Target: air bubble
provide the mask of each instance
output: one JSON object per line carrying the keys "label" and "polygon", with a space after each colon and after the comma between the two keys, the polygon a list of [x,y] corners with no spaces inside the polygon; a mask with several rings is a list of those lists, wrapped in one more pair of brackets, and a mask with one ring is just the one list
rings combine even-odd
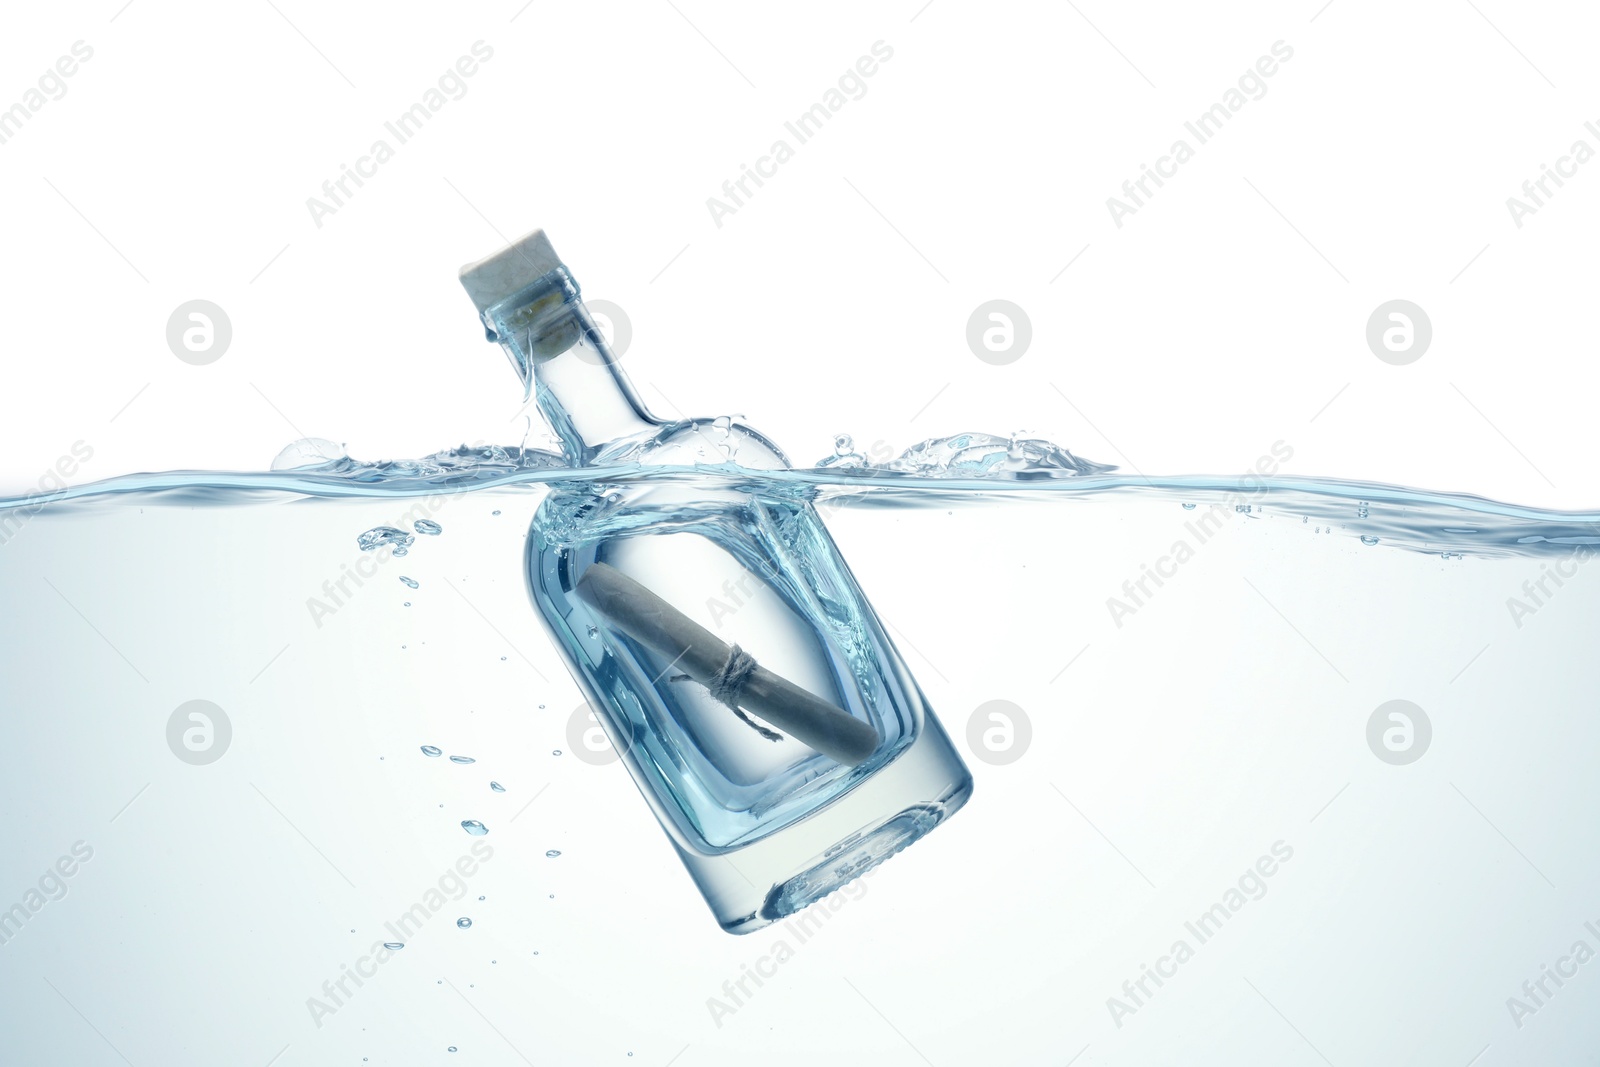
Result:
{"label": "air bubble", "polygon": [[364,552],[373,552],[387,545],[391,547],[393,556],[403,556],[407,554],[408,548],[414,541],[414,537],[397,528],[386,526],[378,526],[364,532],[358,536],[358,548]]}

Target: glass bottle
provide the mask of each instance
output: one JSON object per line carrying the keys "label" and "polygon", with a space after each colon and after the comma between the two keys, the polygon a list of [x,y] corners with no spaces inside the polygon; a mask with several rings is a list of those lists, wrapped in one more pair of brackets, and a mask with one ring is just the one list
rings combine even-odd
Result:
{"label": "glass bottle", "polygon": [[[598,468],[594,481],[558,483],[538,507],[528,538],[527,574],[532,599],[607,734],[724,930],[743,934],[782,919],[828,894],[923,836],[960,807],[971,793],[972,778],[861,591],[800,485],[747,473],[787,469],[785,456],[761,434],[729,418],[661,421],[646,410],[542,230],[460,272],[491,340],[501,345],[559,439],[570,465]],[[685,649],[675,658],[596,608],[577,587],[596,563],[620,572],[715,637],[753,657],[760,667],[851,719],[868,744],[843,763],[763,721],[741,690],[733,702],[685,672]],[[639,467],[660,468],[647,479],[626,478]]]}

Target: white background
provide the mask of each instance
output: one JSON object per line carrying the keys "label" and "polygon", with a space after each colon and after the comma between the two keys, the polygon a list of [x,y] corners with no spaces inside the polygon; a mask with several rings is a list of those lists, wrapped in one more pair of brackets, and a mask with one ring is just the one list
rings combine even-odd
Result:
{"label": "white background", "polygon": [[[825,454],[837,431],[896,450],[938,433],[1033,430],[1086,455],[1150,473],[1240,473],[1281,438],[1297,453],[1285,473],[1368,478],[1567,508],[1594,505],[1585,440],[1592,385],[1589,250],[1597,199],[1587,167],[1518,230],[1504,202],[1564,152],[1598,116],[1582,5],[1515,7],[1465,3],[1151,6],[815,5],[783,10],[712,4],[365,6],[135,3],[14,10],[1,46],[10,104],[80,38],[95,54],[0,152],[7,328],[1,485],[24,491],[79,438],[96,450],[76,480],[178,466],[259,469],[300,432],[342,440],[360,458],[419,455],[464,439],[520,440],[516,385],[454,281],[455,268],[534,226],[545,226],[591,297],[622,305],[635,327],[628,368],[661,415],[743,413],[806,464]],[[1147,206],[1116,228],[1105,204],[1280,39],[1295,55]],[[852,100],[720,229],[705,205],[881,39],[895,52]],[[454,99],[318,229],[306,205],[480,39],[495,51]],[[1434,322],[1432,349],[1406,368],[1380,363],[1363,343],[1370,311],[1395,297],[1418,302]],[[1021,304],[1033,320],[1032,348],[1009,367],[979,362],[964,344],[967,315],[995,296]],[[221,304],[233,322],[232,348],[210,367],[181,364],[164,344],[168,314],[195,297]]]}

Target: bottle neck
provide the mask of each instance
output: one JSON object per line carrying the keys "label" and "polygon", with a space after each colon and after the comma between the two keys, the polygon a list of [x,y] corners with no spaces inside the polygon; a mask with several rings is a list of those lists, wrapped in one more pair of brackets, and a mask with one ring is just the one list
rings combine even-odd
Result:
{"label": "bottle neck", "polygon": [[581,299],[579,288],[564,268],[559,266],[516,294],[482,313],[491,338],[501,344],[560,442],[567,461],[575,466],[588,464],[614,442],[646,433],[663,424],[644,407],[595,321]]}

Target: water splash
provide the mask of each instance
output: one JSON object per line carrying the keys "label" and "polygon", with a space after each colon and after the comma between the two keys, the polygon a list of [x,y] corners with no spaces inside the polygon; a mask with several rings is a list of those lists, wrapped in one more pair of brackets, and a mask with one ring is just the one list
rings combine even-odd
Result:
{"label": "water splash", "polygon": [[1084,459],[1045,439],[1015,435],[1005,438],[978,432],[926,439],[884,463],[872,463],[856,449],[849,434],[835,437],[835,453],[817,462],[816,469],[878,470],[911,473],[933,478],[989,477],[1004,476],[1027,478],[1087,476],[1115,471],[1115,466]]}
{"label": "water splash", "polygon": [[[1287,477],[1145,476],[1086,459],[1043,438],[966,433],[928,439],[884,461],[870,461],[845,434],[835,440],[834,453],[811,468],[752,470],[727,461],[689,466],[653,466],[631,461],[590,468],[568,468],[558,454],[540,449],[460,446],[417,459],[366,462],[350,457],[340,445],[321,439],[304,439],[283,449],[268,472],[180,471],[127,475],[50,492],[0,498],[0,522],[14,509],[26,517],[45,507],[97,506],[123,493],[149,494],[152,502],[189,506],[225,506],[266,493],[338,498],[400,498],[487,490],[541,492],[551,485],[573,481],[617,486],[641,482],[716,485],[792,495],[835,507],[943,508],[994,499],[1146,497],[1171,499],[1188,509],[1225,507],[1255,519],[1290,517],[1389,548],[1480,556],[1560,556],[1600,543],[1600,512],[1565,512],[1523,507],[1468,495],[1424,491],[1369,482]],[[393,527],[376,527],[357,540],[365,552],[390,544],[399,556],[416,536]]]}
{"label": "water splash", "polygon": [[343,445],[321,438],[305,438],[288,444],[273,460],[270,469],[274,471],[303,470],[321,470],[340,469],[341,464],[348,465],[350,461]]}

